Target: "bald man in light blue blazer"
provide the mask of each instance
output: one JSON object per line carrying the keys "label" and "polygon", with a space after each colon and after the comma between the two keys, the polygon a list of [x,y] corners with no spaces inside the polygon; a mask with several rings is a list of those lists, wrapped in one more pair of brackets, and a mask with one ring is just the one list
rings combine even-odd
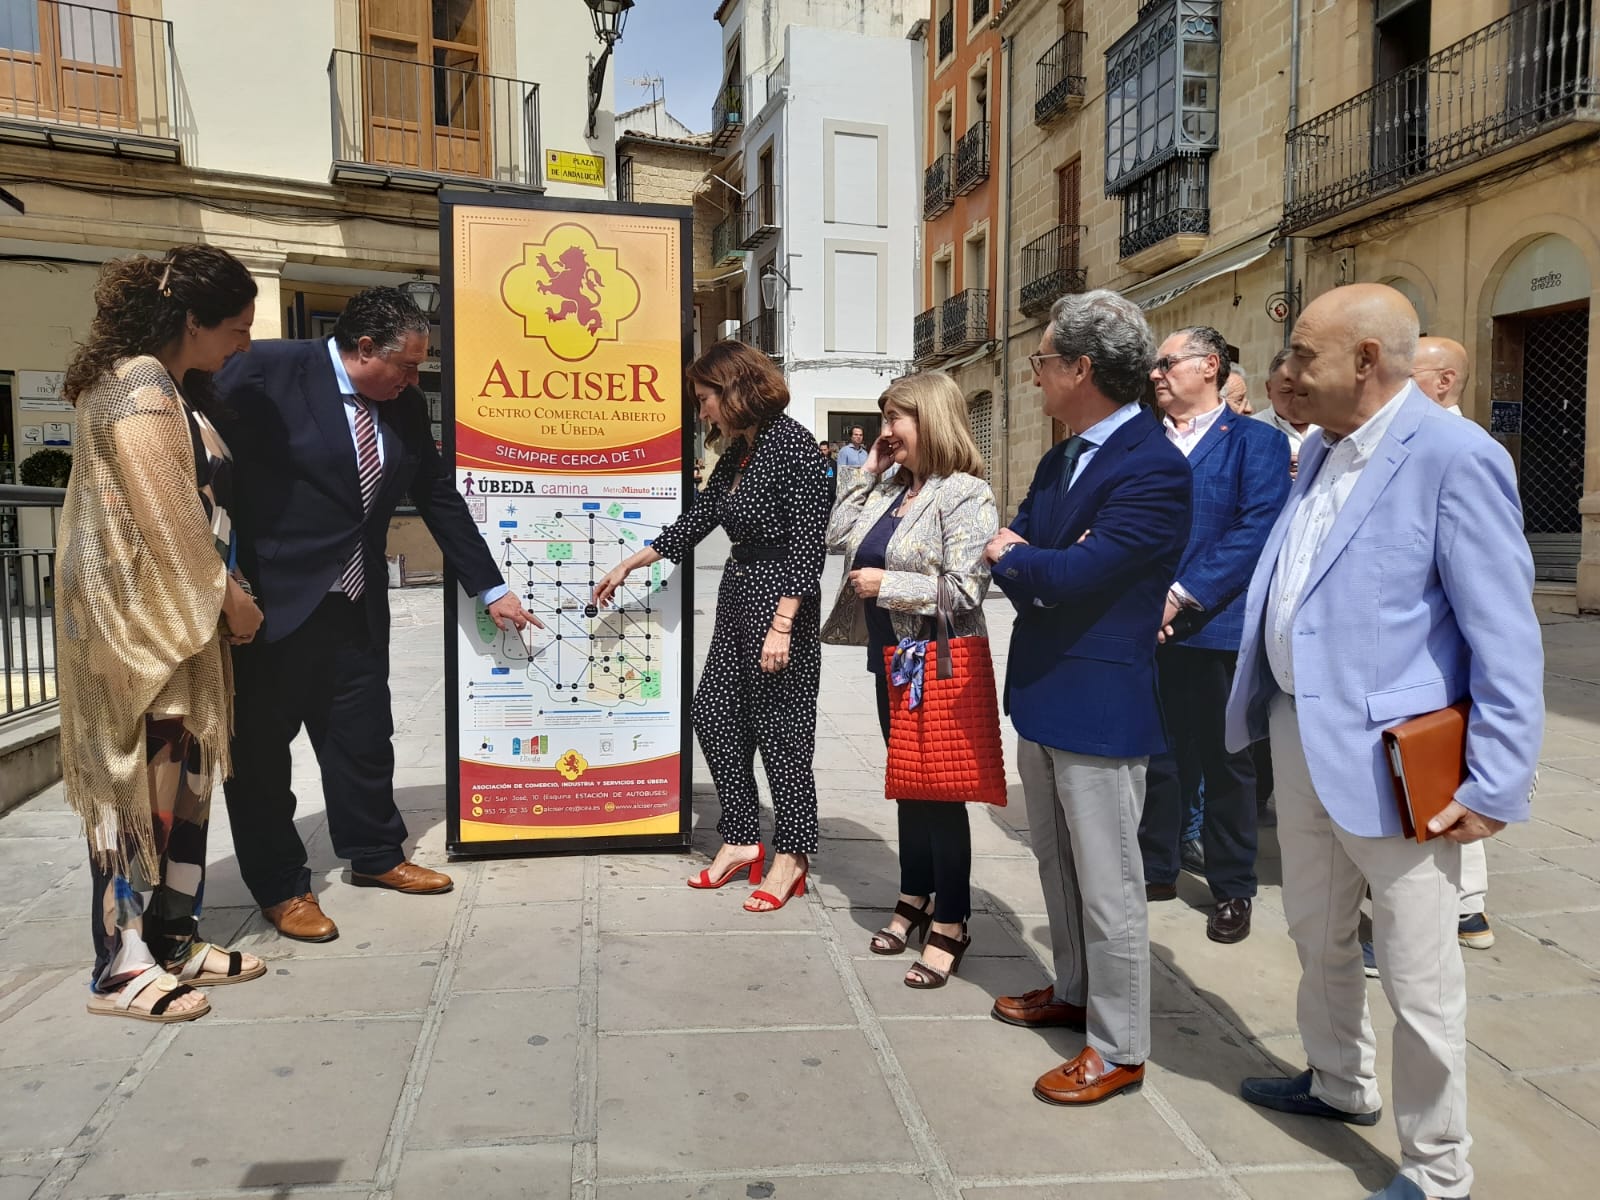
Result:
{"label": "bald man in light blue blazer", "polygon": [[[1283,861],[1284,908],[1303,968],[1297,1013],[1309,1069],[1298,1077],[1245,1080],[1245,1098],[1280,1111],[1374,1125],[1381,1105],[1357,929],[1363,896],[1371,890],[1375,948],[1387,997],[1396,1014],[1393,1089],[1402,1155],[1400,1174],[1376,1196],[1388,1200],[1466,1197],[1472,1184],[1466,1116],[1465,978],[1457,936],[1456,892],[1463,846],[1527,818],[1543,726],[1543,653],[1532,601],[1533,572],[1511,460],[1485,431],[1440,409],[1409,381],[1418,319],[1394,289],[1365,283],[1333,289],[1309,305],[1294,328],[1288,368],[1296,390],[1293,419],[1322,427],[1302,448],[1298,479],[1264,549],[1248,592],[1243,640],[1226,720],[1230,751],[1271,734]],[[1404,836],[1382,747],[1383,729],[1468,698],[1467,777],[1450,806],[1429,824],[1440,835],[1422,844]]]}

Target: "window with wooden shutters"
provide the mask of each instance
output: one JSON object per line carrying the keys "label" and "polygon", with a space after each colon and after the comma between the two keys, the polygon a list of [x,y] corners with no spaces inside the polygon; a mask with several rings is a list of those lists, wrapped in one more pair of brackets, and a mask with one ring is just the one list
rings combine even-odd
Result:
{"label": "window with wooden shutters", "polygon": [[1057,170],[1058,224],[1062,225],[1075,226],[1080,223],[1081,203],[1081,159],[1075,159]]}
{"label": "window with wooden shutters", "polygon": [[483,131],[487,123],[484,66],[485,46],[482,0],[361,0],[365,105],[369,124],[368,161],[425,170],[474,175],[488,174],[490,153]]}

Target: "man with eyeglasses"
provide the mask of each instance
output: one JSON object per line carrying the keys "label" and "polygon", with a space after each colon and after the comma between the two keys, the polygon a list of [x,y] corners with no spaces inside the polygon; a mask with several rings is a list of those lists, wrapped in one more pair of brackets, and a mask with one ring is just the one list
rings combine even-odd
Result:
{"label": "man with eyeglasses", "polygon": [[328,340],[262,341],[230,360],[217,376],[218,424],[234,455],[239,566],[260,597],[266,621],[253,645],[235,649],[236,706],[232,777],[224,784],[235,850],[245,884],[280,935],[304,941],[330,941],[339,934],[312,892],[306,849],[294,821],[290,744],[304,726],[320,766],[331,848],[352,866],[352,883],[415,894],[447,892],[451,878],[407,859],[407,829],[394,801],[385,550],[388,522],[401,498],[409,495],[455,575],[501,629],[537,624],[510,591],[433,441],[425,398],[417,387],[419,366],[428,356],[429,321],[410,300],[395,288],[379,286],[352,297]]}
{"label": "man with eyeglasses", "polygon": [[1243,625],[1243,595],[1262,548],[1290,489],[1288,442],[1282,434],[1234,412],[1220,396],[1230,373],[1226,339],[1212,327],[1196,326],[1167,337],[1151,375],[1168,440],[1183,453],[1193,474],[1195,517],[1184,554],[1171,581],[1163,620],[1164,642],[1157,654],[1159,688],[1172,748],[1151,758],[1140,838],[1148,899],[1158,901],[1176,899],[1185,790],[1203,789],[1203,867],[1215,904],[1206,929],[1213,942],[1236,943],[1248,937],[1256,889],[1257,819],[1254,766],[1249,750],[1229,754],[1224,744],[1223,713],[1231,686]]}
{"label": "man with eyeglasses", "polygon": [[1026,1028],[1063,1026],[1086,1031],[1086,1049],[1036,1081],[1035,1097],[1059,1105],[1087,1105],[1142,1083],[1150,1045],[1150,973],[1143,871],[1136,846],[1148,757],[1166,745],[1154,679],[1154,650],[1165,595],[1189,534],[1191,482],[1187,465],[1143,406],[1154,338],[1137,306],[1116,293],[1100,290],[1058,299],[1031,361],[1045,414],[1077,432],[1045,453],[1015,518],[985,548],[995,583],[1016,607],[1004,697],[1018,737],[1018,763],[1051,936],[1055,973],[1053,984],[995,1001],[993,1017]]}

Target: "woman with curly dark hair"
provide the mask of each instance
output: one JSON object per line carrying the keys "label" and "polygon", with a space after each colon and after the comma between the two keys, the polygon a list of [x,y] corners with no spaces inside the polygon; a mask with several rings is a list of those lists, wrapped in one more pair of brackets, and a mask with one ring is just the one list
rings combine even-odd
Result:
{"label": "woman with curly dark hair", "polygon": [[248,347],[257,287],[242,264],[221,249],[191,244],[174,248],[159,260],[140,257],[106,263],[96,287],[94,325],[67,370],[63,393],[77,407],[76,457],[64,504],[56,572],[57,653],[65,798],[84,823],[91,859],[95,961],[89,1012],[158,1022],[189,1021],[210,1010],[206,998],[191,986],[237,983],[266,973],[260,959],[201,943],[197,937],[212,782],[227,771],[232,709],[231,665],[226,644],[250,641],[263,617],[241,579],[230,568],[231,455],[203,412],[212,373],[234,352]]}
{"label": "woman with curly dark hair", "polygon": [[687,882],[694,888],[719,888],[745,870],[752,884],[762,883],[764,857],[754,759],[759,748],[773,798],[775,830],[766,890],[755,890],[744,905],[751,912],[772,911],[804,892],[810,856],[818,847],[817,801],[812,764],[820,671],[819,610],[829,492],[826,470],[810,431],[783,412],[789,402],[788,387],[768,356],[741,342],[723,341],[712,346],[688,369],[701,417],[727,445],[690,511],[606,575],[595,588],[595,603],[606,605],[631,571],[666,558],[676,562],[720,524],[734,544],[723,573],[712,640],[693,703],[693,723],[723,806],[718,828],[724,842],[709,868]]}

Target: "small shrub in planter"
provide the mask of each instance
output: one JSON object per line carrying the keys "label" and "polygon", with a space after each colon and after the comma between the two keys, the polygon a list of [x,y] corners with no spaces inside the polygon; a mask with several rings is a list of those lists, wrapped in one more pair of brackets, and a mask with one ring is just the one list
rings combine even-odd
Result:
{"label": "small shrub in planter", "polygon": [[47,448],[35,452],[22,461],[18,468],[18,478],[21,485],[36,487],[63,488],[67,486],[72,464],[71,452],[57,448]]}

